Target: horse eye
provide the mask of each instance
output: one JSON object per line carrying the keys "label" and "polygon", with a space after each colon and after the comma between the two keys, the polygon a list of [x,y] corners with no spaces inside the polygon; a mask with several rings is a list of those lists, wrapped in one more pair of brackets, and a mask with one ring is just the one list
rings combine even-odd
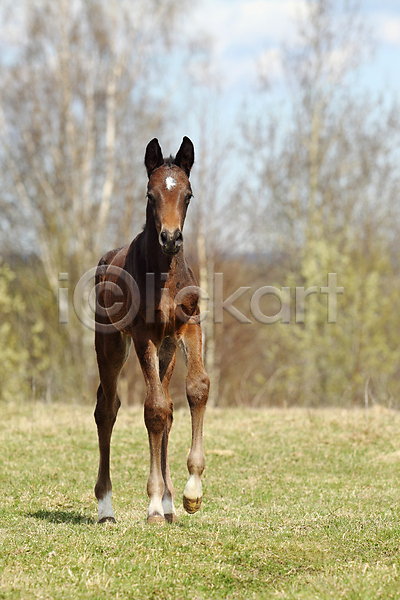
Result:
{"label": "horse eye", "polygon": [[189,204],[191,199],[193,196],[194,195],[190,194],[186,197],[185,201],[187,205]]}
{"label": "horse eye", "polygon": [[155,200],[153,195],[149,193],[147,193],[147,198],[150,203],[153,204]]}

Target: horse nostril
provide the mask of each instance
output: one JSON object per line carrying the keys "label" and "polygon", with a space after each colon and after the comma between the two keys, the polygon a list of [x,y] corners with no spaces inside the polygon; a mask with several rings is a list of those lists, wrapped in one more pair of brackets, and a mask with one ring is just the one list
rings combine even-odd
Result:
{"label": "horse nostril", "polygon": [[183,236],[181,230],[177,229],[172,233],[165,229],[160,232],[159,240],[162,246],[163,250],[166,254],[176,254],[180,249],[182,245],[183,241]]}
{"label": "horse nostril", "polygon": [[179,230],[177,230],[174,235],[174,240],[176,245],[181,245],[183,241],[183,236],[181,231]]}

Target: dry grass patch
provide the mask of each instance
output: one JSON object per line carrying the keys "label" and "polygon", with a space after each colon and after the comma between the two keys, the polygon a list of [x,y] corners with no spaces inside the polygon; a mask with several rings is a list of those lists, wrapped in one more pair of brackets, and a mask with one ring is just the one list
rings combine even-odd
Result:
{"label": "dry grass patch", "polygon": [[[93,490],[97,468],[97,442],[92,410],[86,405],[1,405],[0,409],[1,481],[2,496],[0,530],[0,598],[194,598],[397,598],[400,585],[399,477],[400,473],[400,417],[396,412],[375,408],[366,413],[361,410],[208,410],[205,428],[206,470],[204,478],[204,504],[200,513],[189,517],[179,505],[179,524],[153,528],[146,525],[148,457],[147,437],[141,409],[121,409],[113,437],[112,464],[116,525],[97,526]],[[171,469],[179,503],[187,477],[186,458],[190,443],[190,424],[188,410],[177,411],[171,437]]]}

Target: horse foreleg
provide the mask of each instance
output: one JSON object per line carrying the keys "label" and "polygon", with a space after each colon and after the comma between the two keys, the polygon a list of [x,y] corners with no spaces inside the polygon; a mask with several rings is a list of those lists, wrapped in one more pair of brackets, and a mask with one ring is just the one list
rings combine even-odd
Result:
{"label": "horse foreleg", "polygon": [[188,371],[186,379],[186,392],[191,414],[192,426],[192,441],[187,463],[189,478],[184,489],[183,500],[183,505],[186,511],[191,514],[199,510],[202,500],[202,488],[201,477],[205,467],[205,457],[203,447],[203,427],[204,415],[208,398],[210,380],[204,368],[201,349],[202,343],[201,330],[199,325],[187,325],[179,340],[187,362]]}
{"label": "horse foreleg", "polygon": [[97,403],[94,415],[98,432],[100,458],[97,481],[95,488],[95,494],[98,501],[98,522],[115,521],[111,502],[112,488],[110,473],[110,442],[113,428],[121,402],[117,394],[117,383],[119,374],[129,352],[130,341],[121,334],[117,333],[103,336],[96,334],[96,347],[99,372],[101,381],[97,393]]}
{"label": "horse foreleg", "polygon": [[98,522],[112,521],[115,522],[111,501],[112,487],[110,476],[110,444],[112,431],[120,404],[119,396],[115,396],[114,401],[108,402],[103,390],[101,383],[97,392],[97,402],[96,409],[94,414],[98,432],[100,459],[97,480],[95,487],[95,495],[98,501]]}
{"label": "horse foreleg", "polygon": [[150,340],[138,337],[134,339],[136,351],[143,371],[146,384],[146,397],[144,407],[145,424],[148,432],[150,452],[150,471],[147,486],[147,491],[150,501],[147,517],[147,523],[161,523],[165,521],[163,502],[165,487],[162,459],[162,452],[164,436],[168,434],[168,422],[172,425],[172,407],[163,390],[159,375],[159,363],[155,344]]}
{"label": "horse foreleg", "polygon": [[165,520],[171,523],[176,522],[176,512],[174,504],[175,493],[170,473],[168,457],[168,442],[173,420],[173,405],[169,393],[169,385],[175,365],[176,355],[176,348],[175,344],[171,338],[165,338],[159,352],[159,368],[160,378],[165,396],[170,406],[170,413],[167,418],[167,422],[163,433],[161,457],[161,464],[164,481],[164,492],[162,502]]}

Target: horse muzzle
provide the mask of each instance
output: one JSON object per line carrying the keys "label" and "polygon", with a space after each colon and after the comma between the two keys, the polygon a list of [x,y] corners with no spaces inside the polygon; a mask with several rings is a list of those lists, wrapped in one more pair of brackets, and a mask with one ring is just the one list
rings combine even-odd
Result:
{"label": "horse muzzle", "polygon": [[178,253],[183,243],[183,236],[181,230],[177,229],[172,233],[164,229],[160,232],[159,240],[164,254],[169,255],[174,255]]}

